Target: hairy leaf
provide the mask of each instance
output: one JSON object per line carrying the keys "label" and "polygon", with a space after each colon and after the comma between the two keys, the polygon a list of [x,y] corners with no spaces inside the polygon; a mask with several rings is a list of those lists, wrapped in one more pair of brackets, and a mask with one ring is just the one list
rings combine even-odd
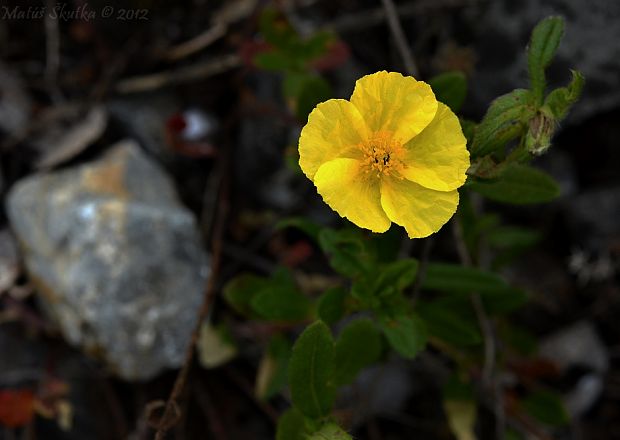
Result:
{"label": "hairy leaf", "polygon": [[353,381],[360,370],[376,361],[379,357],[381,353],[381,338],[380,334],[371,320],[367,319],[360,319],[352,322],[342,331],[336,343],[334,382],[338,385],[342,385],[347,384]]}
{"label": "hairy leaf", "polygon": [[531,204],[548,202],[560,195],[560,187],[552,177],[545,173],[532,167],[521,164],[512,164],[505,168],[503,172],[497,180],[488,182],[478,181],[471,183],[469,187],[473,190],[492,200],[500,202],[520,205],[523,204]]}
{"label": "hairy leaf", "polygon": [[333,324],[340,320],[344,316],[345,310],[345,303],[348,293],[341,288],[330,288],[319,298],[317,306],[317,313],[319,318],[328,324]]}
{"label": "hairy leaf", "polygon": [[529,90],[523,89],[517,89],[509,93],[499,97],[493,101],[483,119],[477,127],[474,136],[471,148],[472,157],[480,157],[494,152],[504,147],[507,142],[520,136],[525,130],[525,125],[536,112],[533,95]]}
{"label": "hairy leaf", "polygon": [[467,81],[465,75],[459,71],[452,71],[437,75],[429,80],[429,83],[438,101],[439,101],[445,104],[454,112],[458,112],[464,103],[467,93]]}
{"label": "hairy leaf", "polygon": [[330,330],[323,322],[318,321],[308,327],[300,336],[293,347],[289,368],[289,383],[293,404],[305,415],[312,418],[318,418],[326,415],[330,412],[335,396],[335,387],[331,381],[334,365],[334,344]]}
{"label": "hairy leaf", "polygon": [[418,316],[414,315],[408,316],[404,315],[394,319],[381,321],[381,325],[383,332],[391,346],[400,354],[406,358],[413,358],[425,347],[427,340],[427,331],[423,321]]}
{"label": "hairy leaf", "polygon": [[306,440],[308,435],[304,417],[297,409],[291,408],[279,417],[276,432],[276,440]]}
{"label": "hairy leaf", "polygon": [[528,46],[528,68],[532,90],[534,95],[538,101],[542,101],[542,97],[545,89],[545,70],[552,60],[556,52],[564,32],[564,21],[562,17],[548,17],[537,24],[532,32],[530,42]]}
{"label": "hairy leaf", "polygon": [[564,118],[572,106],[580,97],[585,81],[583,76],[580,72],[572,70],[572,79],[569,85],[566,87],[557,88],[549,93],[545,100],[544,107],[548,108],[550,113],[559,121]]}
{"label": "hairy leaf", "polygon": [[352,440],[352,437],[335,423],[330,423],[325,425],[318,431],[309,436],[308,440]]}

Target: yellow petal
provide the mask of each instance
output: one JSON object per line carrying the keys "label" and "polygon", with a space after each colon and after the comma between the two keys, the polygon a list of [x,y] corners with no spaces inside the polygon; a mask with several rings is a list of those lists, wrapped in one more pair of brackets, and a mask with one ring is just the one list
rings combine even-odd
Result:
{"label": "yellow petal", "polygon": [[407,142],[420,132],[432,121],[437,109],[437,101],[429,85],[410,76],[405,77],[399,73],[382,71],[377,73],[365,76],[357,80],[351,101],[359,110],[371,131],[391,133],[394,139],[401,143]]}
{"label": "yellow petal", "polygon": [[384,232],[388,230],[391,223],[381,206],[380,184],[376,175],[364,171],[360,162],[354,159],[340,158],[325,163],[319,168],[314,177],[314,182],[324,201],[333,209],[341,215],[360,227],[368,229],[374,232]]}
{"label": "yellow petal", "polygon": [[356,158],[362,157],[358,146],[368,137],[368,129],[358,110],[348,101],[340,99],[331,99],[318,105],[310,114],[306,125],[302,130],[299,143],[300,167],[308,178],[312,179],[320,166],[333,159],[341,157]]}
{"label": "yellow petal", "polygon": [[383,176],[381,186],[381,204],[389,219],[405,228],[410,238],[418,238],[425,237],[439,230],[454,214],[458,205],[459,196],[457,191],[444,192],[428,189],[406,179],[390,176]]}
{"label": "yellow petal", "polygon": [[462,186],[466,179],[466,172],[470,165],[469,154],[466,148],[466,141],[457,117],[446,105],[439,103],[437,112],[433,120],[424,130],[405,145],[405,152],[403,160],[406,168],[400,173],[408,179],[428,188],[443,191],[450,191]]}

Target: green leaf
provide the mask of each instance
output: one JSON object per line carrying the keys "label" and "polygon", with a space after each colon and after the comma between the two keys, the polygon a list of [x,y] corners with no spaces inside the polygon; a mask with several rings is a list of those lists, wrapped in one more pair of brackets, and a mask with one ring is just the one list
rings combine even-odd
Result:
{"label": "green leaf", "polygon": [[470,383],[463,382],[457,374],[454,374],[449,377],[448,381],[444,384],[443,389],[443,395],[444,399],[449,400],[471,400],[475,398],[474,389]]}
{"label": "green leaf", "polygon": [[472,182],[469,187],[473,190],[492,200],[500,202],[520,205],[523,204],[532,204],[548,202],[556,198],[560,193],[560,187],[551,176],[541,171],[529,166],[521,164],[512,164],[506,167],[504,171],[497,180],[486,182],[480,181]]}
{"label": "green leaf", "polygon": [[317,306],[317,313],[319,318],[328,324],[333,324],[340,320],[344,316],[345,310],[345,303],[347,296],[347,292],[340,288],[337,287],[329,289],[319,298]]}
{"label": "green leaf", "polygon": [[292,217],[281,220],[277,223],[275,227],[277,229],[283,229],[291,227],[298,229],[307,235],[311,238],[318,243],[318,237],[322,227],[311,221],[303,217]]}
{"label": "green leaf", "polygon": [[299,44],[299,37],[286,18],[280,11],[272,7],[267,7],[263,9],[259,19],[259,30],[266,42],[279,49],[285,50]]}
{"label": "green leaf", "polygon": [[533,393],[526,398],[521,404],[530,415],[544,424],[556,427],[566,425],[569,421],[569,417],[561,400],[555,393],[541,390]]}
{"label": "green leaf", "polygon": [[502,277],[496,274],[478,269],[454,264],[440,263],[428,263],[422,287],[424,289],[440,291],[448,293],[468,294],[473,293],[483,294],[490,293],[503,292],[509,287]]}
{"label": "green leaf", "polygon": [[253,308],[260,317],[267,320],[272,321],[292,322],[301,321],[309,317],[311,308],[311,302],[307,297],[297,290],[278,286],[271,286],[259,292],[253,299],[251,304]]}
{"label": "green leaf", "polygon": [[267,284],[255,294],[251,300],[250,304],[253,310],[261,317],[268,320],[273,321],[294,322],[303,320],[309,316],[311,311],[311,301],[298,290],[289,271],[285,269],[279,269],[273,276]]}
{"label": "green leaf", "polygon": [[493,101],[483,119],[477,127],[475,133],[471,148],[472,157],[475,158],[492,153],[504,147],[509,141],[518,137],[525,132],[526,123],[536,114],[534,95],[527,89],[516,89],[509,93],[501,96]]}
{"label": "green leaf", "polygon": [[533,93],[537,100],[541,102],[545,88],[545,70],[552,60],[557,50],[564,32],[564,21],[562,17],[548,17],[540,22],[533,30],[528,48],[528,67],[531,85]]}
{"label": "green leaf", "polygon": [[573,104],[578,100],[581,95],[585,80],[583,76],[580,72],[572,70],[572,79],[568,87],[564,87],[558,88],[550,92],[548,96],[546,97],[543,109],[546,108],[557,121],[564,119],[564,118]]}
{"label": "green leaf", "polygon": [[309,440],[352,440],[352,437],[335,423],[330,423],[325,425],[318,431],[309,436]]}
{"label": "green leaf", "polygon": [[268,279],[249,274],[243,274],[236,277],[227,283],[223,290],[223,295],[226,302],[238,313],[248,317],[255,317],[256,315],[252,308],[251,303],[257,292],[269,284]]}
{"label": "green leaf", "polygon": [[475,133],[477,125],[474,121],[460,117],[459,120],[463,133],[467,140],[468,150],[471,145],[474,138]]}
{"label": "green leaf", "polygon": [[465,75],[459,71],[452,71],[450,72],[442,73],[430,79],[429,83],[438,101],[439,101],[445,104],[454,112],[458,112],[464,103],[467,92],[467,81]]}
{"label": "green leaf", "polygon": [[276,432],[276,440],[307,440],[308,431],[306,429],[304,416],[295,408],[291,408],[281,415],[278,420]]}
{"label": "green leaf", "polygon": [[410,258],[396,261],[381,266],[379,272],[375,278],[373,284],[373,289],[375,293],[380,294],[390,288],[401,291],[413,283],[418,269],[418,262],[414,259]]}
{"label": "green leaf", "polygon": [[499,252],[494,257],[492,263],[492,268],[496,270],[510,263],[520,256],[530,248],[534,246],[541,238],[540,234],[536,231],[529,229],[512,226],[504,226],[493,229],[489,232],[486,238],[489,245]]}
{"label": "green leaf", "polygon": [[281,52],[277,50],[272,50],[265,52],[261,52],[255,55],[253,60],[254,64],[260,68],[271,71],[283,71],[289,69],[291,66],[291,61],[288,54]]}
{"label": "green leaf", "polygon": [[481,299],[486,312],[491,315],[509,313],[525,305],[529,300],[529,295],[521,289],[511,287],[507,287],[504,291],[481,295]]}
{"label": "green leaf", "polygon": [[394,350],[404,357],[409,359],[413,358],[426,346],[427,338],[427,329],[422,320],[416,315],[407,316],[403,315],[394,319],[381,321],[381,328],[388,341]]}
{"label": "green leaf", "polygon": [[255,389],[255,393],[258,398],[264,400],[269,399],[281,391],[287,383],[287,378],[288,366],[291,353],[291,347],[289,341],[280,334],[276,334],[272,338],[266,351],[262,358],[258,368]]}
{"label": "green leaf", "polygon": [[537,243],[541,237],[540,233],[531,229],[513,226],[502,226],[494,229],[488,233],[487,240],[490,246],[500,249],[525,248],[531,247]]}
{"label": "green leaf", "polygon": [[317,76],[313,76],[303,83],[300,93],[296,97],[295,113],[298,119],[305,122],[307,119],[309,114],[316,106],[318,104],[331,98],[333,93],[330,85],[326,80]]}
{"label": "green leaf", "polygon": [[456,296],[454,305],[457,309],[458,297],[464,298],[463,306],[469,307],[469,294],[475,293],[480,294],[485,310],[492,315],[511,311],[523,305],[529,298],[524,292],[509,285],[497,274],[476,268],[444,263],[429,263],[422,287],[424,289],[444,292],[452,297]]}
{"label": "green leaf", "polygon": [[469,307],[469,295],[473,293],[480,294],[483,303],[488,313],[493,314],[499,314],[509,312],[523,305],[529,298],[524,292],[509,285],[498,275],[494,273],[475,268],[443,263],[430,263],[427,268],[426,276],[422,285],[422,289],[439,291],[451,295],[446,298],[453,298],[455,308],[460,308],[457,303],[461,297],[464,307]]}
{"label": "green leaf", "polygon": [[413,259],[404,259],[385,264],[381,264],[369,269],[358,281],[353,284],[352,291],[353,296],[361,301],[365,307],[378,312],[377,308],[386,306],[394,296],[402,292],[405,288],[413,283],[417,272],[418,264],[417,260]]}
{"label": "green leaf", "polygon": [[289,368],[289,383],[293,404],[305,415],[312,418],[317,418],[327,415],[330,411],[335,398],[335,388],[331,381],[334,365],[334,344],[330,330],[323,322],[318,321],[307,327],[297,340],[293,347]]}
{"label": "green leaf", "polygon": [[371,235],[371,242],[377,258],[377,262],[389,263],[398,259],[400,248],[402,241],[402,229],[396,225],[392,225],[385,233]]}
{"label": "green leaf", "polygon": [[538,342],[536,336],[521,326],[513,325],[505,321],[498,327],[499,339],[506,345],[514,350],[521,355],[526,356],[532,356],[538,351]]}
{"label": "green leaf", "polygon": [[525,440],[524,436],[522,434],[515,430],[511,428],[507,428],[504,434],[504,440]]}
{"label": "green leaf", "polygon": [[336,37],[331,32],[317,32],[305,41],[302,41],[298,48],[296,48],[295,54],[306,61],[311,61],[319,58],[327,52],[329,45],[335,41]]}
{"label": "green leaf", "polygon": [[470,305],[462,299],[456,301],[446,300],[438,300],[431,303],[424,303],[420,302],[417,310],[425,323],[429,334],[457,347],[463,347],[479,345],[482,341],[482,338],[476,317]]}
{"label": "green leaf", "polygon": [[338,385],[344,385],[352,382],[360,371],[365,367],[376,361],[380,356],[382,347],[380,334],[371,320],[367,319],[361,319],[353,321],[347,325],[341,333],[336,343],[335,350],[335,359],[334,382]]}
{"label": "green leaf", "polygon": [[297,99],[301,93],[303,89],[306,82],[315,77],[315,75],[305,72],[289,71],[284,75],[284,80],[282,84],[282,88],[284,96],[288,98]]}
{"label": "green leaf", "polygon": [[335,230],[331,229],[323,229],[319,234],[319,243],[324,252],[330,257],[330,264],[335,271],[345,276],[354,278],[359,276],[368,270],[371,265],[373,259],[365,245],[363,237],[358,230],[352,229]]}

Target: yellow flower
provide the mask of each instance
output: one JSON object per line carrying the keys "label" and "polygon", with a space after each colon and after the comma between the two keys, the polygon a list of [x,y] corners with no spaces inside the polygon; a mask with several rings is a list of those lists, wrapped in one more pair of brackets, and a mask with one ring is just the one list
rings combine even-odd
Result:
{"label": "yellow flower", "polygon": [[469,155],[458,119],[448,107],[437,101],[429,85],[398,73],[383,71],[363,77],[357,81],[351,100],[332,99],[317,105],[310,115],[299,140],[300,165],[306,176],[312,180],[326,203],[342,216],[359,226],[375,232],[386,232],[392,222],[404,226],[410,238],[425,237],[439,230],[455,213],[459,199],[457,189],[464,184],[469,163]]}

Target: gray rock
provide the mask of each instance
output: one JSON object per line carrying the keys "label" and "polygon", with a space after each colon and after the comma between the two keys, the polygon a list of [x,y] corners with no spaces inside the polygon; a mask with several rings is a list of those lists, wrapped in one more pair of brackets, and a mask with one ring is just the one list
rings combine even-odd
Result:
{"label": "gray rock", "polygon": [[11,71],[5,64],[0,62],[0,130],[12,134],[17,134],[25,129],[29,121],[31,104],[30,99],[20,78]]}
{"label": "gray rock", "polygon": [[548,74],[552,86],[565,85],[570,79],[570,68],[580,70],[586,77],[586,84],[582,98],[571,112],[570,119],[577,121],[613,108],[620,103],[620,89],[616,86],[620,72],[620,46],[611,42],[620,40],[620,2],[604,0],[500,0],[489,2],[480,2],[469,10],[474,27],[478,29],[475,48],[480,57],[474,74],[470,81],[472,100],[482,106],[487,106],[491,100],[518,87],[527,87],[527,63],[524,49],[534,25],[540,20],[550,15],[562,15],[566,20],[566,30],[555,60],[550,67]]}
{"label": "gray rock", "polygon": [[597,372],[603,373],[607,371],[609,367],[609,358],[605,346],[597,334],[595,329],[591,323],[587,321],[580,321],[547,337],[540,343],[539,352],[541,356],[554,362],[562,369],[566,369],[572,366],[579,365],[589,367]]}
{"label": "gray rock", "polygon": [[23,252],[26,265],[32,280],[37,286],[44,309],[58,325],[69,342],[101,355],[119,376],[128,380],[149,379],[165,368],[179,366],[196,319],[196,311],[200,304],[202,287],[208,274],[207,258],[201,247],[194,216],[179,203],[172,184],[163,171],[132,142],[125,141],[112,148],[104,157],[95,162],[58,172],[28,177],[16,184],[10,192],[7,204],[9,219]]}
{"label": "gray rock", "polygon": [[571,200],[566,206],[566,217],[570,231],[575,238],[590,250],[597,251],[604,254],[612,251],[613,244],[620,240],[620,223],[617,216],[620,212],[620,186],[598,188],[583,192]]}
{"label": "gray rock", "polygon": [[0,295],[9,289],[13,286],[19,274],[19,257],[15,240],[8,230],[4,229],[0,229]]}
{"label": "gray rock", "polygon": [[576,417],[584,413],[597,401],[604,389],[604,377],[610,366],[610,361],[608,351],[598,335],[592,323],[588,321],[580,321],[568,327],[562,329],[542,340],[539,347],[539,355],[554,362],[561,370],[566,371],[572,366],[589,367],[592,371],[582,377],[568,393],[563,396],[564,403],[570,415]]}
{"label": "gray rock", "polygon": [[165,127],[167,119],[175,113],[181,110],[181,104],[170,94],[157,93],[144,96],[125,97],[121,100],[114,100],[107,103],[107,109],[111,117],[118,121],[127,134],[135,139],[150,153],[167,161],[172,153],[166,148],[167,143]]}

